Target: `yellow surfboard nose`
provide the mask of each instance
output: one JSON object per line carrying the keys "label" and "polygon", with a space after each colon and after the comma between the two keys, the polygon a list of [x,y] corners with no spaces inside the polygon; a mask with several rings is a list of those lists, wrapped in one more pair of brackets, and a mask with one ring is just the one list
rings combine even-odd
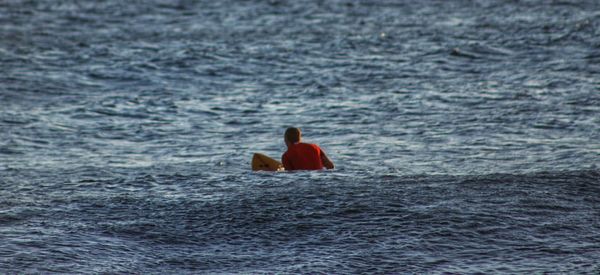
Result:
{"label": "yellow surfboard nose", "polygon": [[255,153],[253,156],[251,164],[253,172],[254,171],[283,171],[284,169],[283,165],[279,162],[263,154],[259,153]]}

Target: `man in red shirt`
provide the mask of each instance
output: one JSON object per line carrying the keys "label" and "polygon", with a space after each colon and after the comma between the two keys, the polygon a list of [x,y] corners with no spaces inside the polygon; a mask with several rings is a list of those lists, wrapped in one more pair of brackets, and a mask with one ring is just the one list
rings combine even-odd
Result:
{"label": "man in red shirt", "polygon": [[282,156],[282,162],[286,170],[320,170],[324,168],[333,169],[334,165],[321,148],[317,144],[301,143],[301,132],[299,128],[288,128],[285,133],[284,139],[288,149]]}

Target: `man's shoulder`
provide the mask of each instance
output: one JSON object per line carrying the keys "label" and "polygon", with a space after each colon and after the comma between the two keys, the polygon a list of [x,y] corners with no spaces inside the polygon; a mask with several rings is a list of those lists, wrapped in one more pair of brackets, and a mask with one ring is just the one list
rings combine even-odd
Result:
{"label": "man's shoulder", "polygon": [[309,146],[313,146],[315,144],[310,143],[302,142],[301,143],[297,143],[297,145],[303,146],[305,147]]}
{"label": "man's shoulder", "polygon": [[320,148],[317,144],[309,143],[301,143],[304,147],[308,147],[318,150],[320,150]]}

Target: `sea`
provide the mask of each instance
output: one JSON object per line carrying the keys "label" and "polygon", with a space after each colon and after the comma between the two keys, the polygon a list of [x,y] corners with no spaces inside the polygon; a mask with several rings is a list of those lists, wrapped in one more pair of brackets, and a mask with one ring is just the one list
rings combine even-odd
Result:
{"label": "sea", "polygon": [[[1,0],[0,5],[0,274],[596,274],[600,273],[600,2],[596,0],[288,0],[152,0],[136,1],[102,0]],[[300,127],[305,142],[318,144],[337,166],[332,171],[252,172],[250,163],[253,153],[262,153],[279,160],[286,147],[282,136],[287,127]]]}

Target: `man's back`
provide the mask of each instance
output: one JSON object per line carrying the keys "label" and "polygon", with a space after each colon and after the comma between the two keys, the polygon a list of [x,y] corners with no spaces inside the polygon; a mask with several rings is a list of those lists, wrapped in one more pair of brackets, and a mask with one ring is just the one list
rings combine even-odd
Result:
{"label": "man's back", "polygon": [[282,162],[286,170],[319,170],[324,168],[321,155],[322,151],[319,146],[314,144],[304,143],[296,143],[290,146],[289,146],[287,151],[283,154],[282,158]]}

